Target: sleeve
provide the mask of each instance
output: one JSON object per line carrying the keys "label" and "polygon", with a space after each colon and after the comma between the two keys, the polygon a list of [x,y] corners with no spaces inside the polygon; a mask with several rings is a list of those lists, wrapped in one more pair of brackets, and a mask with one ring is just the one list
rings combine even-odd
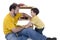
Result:
{"label": "sleeve", "polygon": [[30,21],[31,23],[35,25],[36,21],[37,20],[32,18]]}
{"label": "sleeve", "polygon": [[38,18],[33,18],[35,19],[31,20],[31,24],[32,22],[37,28],[41,28],[45,26],[43,22],[37,17]]}
{"label": "sleeve", "polygon": [[19,14],[16,16],[21,17],[24,15],[22,13],[17,13]]}

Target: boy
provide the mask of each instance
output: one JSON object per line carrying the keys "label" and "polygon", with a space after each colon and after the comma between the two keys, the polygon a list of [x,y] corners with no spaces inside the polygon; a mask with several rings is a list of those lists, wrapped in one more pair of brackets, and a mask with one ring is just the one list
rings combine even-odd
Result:
{"label": "boy", "polygon": [[45,25],[44,24],[39,18],[37,15],[39,14],[39,10],[36,8],[32,8],[31,10],[31,14],[32,16],[30,21],[32,21],[30,22],[36,26],[35,31],[39,32],[41,35],[44,28]]}
{"label": "boy", "polygon": [[[39,14],[39,10],[36,8],[32,8],[31,11],[32,18],[31,16],[30,21],[28,24],[28,25],[31,24],[35,25],[36,27],[35,26],[35,31],[41,34],[42,34],[42,32],[44,28],[45,25],[44,24],[39,18],[37,15]],[[58,40],[55,38],[47,38],[47,40]]]}

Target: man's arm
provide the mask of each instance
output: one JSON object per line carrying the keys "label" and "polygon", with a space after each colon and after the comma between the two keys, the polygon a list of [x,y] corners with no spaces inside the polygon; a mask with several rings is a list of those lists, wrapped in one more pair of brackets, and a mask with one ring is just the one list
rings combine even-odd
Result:
{"label": "man's arm", "polygon": [[19,18],[19,20],[30,20],[31,18],[32,17],[25,13],[22,13],[22,17]]}
{"label": "man's arm", "polygon": [[11,31],[15,33],[20,31],[24,29],[23,27],[19,26],[18,27],[11,29],[13,30]]}
{"label": "man's arm", "polygon": [[18,25],[17,27],[12,29],[12,33],[13,31],[15,33],[20,31],[24,29],[24,28],[28,28],[32,26],[33,26],[31,22],[30,22],[26,25],[25,25],[22,27]]}
{"label": "man's arm", "polygon": [[23,16],[28,18],[30,21],[31,18],[32,17],[27,14],[23,13]]}

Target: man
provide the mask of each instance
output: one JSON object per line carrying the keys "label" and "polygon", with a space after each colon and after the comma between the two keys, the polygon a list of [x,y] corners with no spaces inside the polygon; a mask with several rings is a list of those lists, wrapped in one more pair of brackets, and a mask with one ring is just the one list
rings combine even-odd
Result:
{"label": "man", "polygon": [[[14,40],[14,39],[17,40],[17,38],[15,34],[17,32],[22,30],[24,28],[20,27],[17,27],[16,24],[20,16],[21,18],[22,14],[20,13],[19,12],[19,8],[17,4],[15,3],[14,3],[9,7],[9,11],[10,11],[8,15],[5,17],[3,25],[4,26],[3,29],[4,29],[4,33],[6,37],[7,40]],[[10,39],[10,38],[11,38],[12,39]]]}
{"label": "man", "polygon": [[[33,40],[46,40],[47,38],[43,35],[42,35],[35,31],[30,27],[31,25],[30,23],[28,26],[28,24],[22,27],[23,26],[18,26],[16,25],[18,20],[21,19],[22,15],[23,16],[25,17],[26,15],[29,19],[29,16],[27,14],[19,13],[19,8],[17,4],[16,3],[12,3],[14,4],[10,5],[9,10],[10,11],[6,17],[5,18],[3,24],[4,33],[7,40],[27,40],[28,37],[32,39]],[[19,33],[20,36],[18,36],[18,31]]]}

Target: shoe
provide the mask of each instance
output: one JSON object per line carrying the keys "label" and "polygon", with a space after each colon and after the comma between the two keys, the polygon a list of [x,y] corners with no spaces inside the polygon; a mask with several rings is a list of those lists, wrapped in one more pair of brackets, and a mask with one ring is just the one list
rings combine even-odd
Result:
{"label": "shoe", "polygon": [[57,38],[47,38],[47,40],[57,40]]}
{"label": "shoe", "polygon": [[52,40],[52,38],[47,38],[47,40]]}
{"label": "shoe", "polygon": [[52,40],[57,40],[57,38],[52,38]]}

